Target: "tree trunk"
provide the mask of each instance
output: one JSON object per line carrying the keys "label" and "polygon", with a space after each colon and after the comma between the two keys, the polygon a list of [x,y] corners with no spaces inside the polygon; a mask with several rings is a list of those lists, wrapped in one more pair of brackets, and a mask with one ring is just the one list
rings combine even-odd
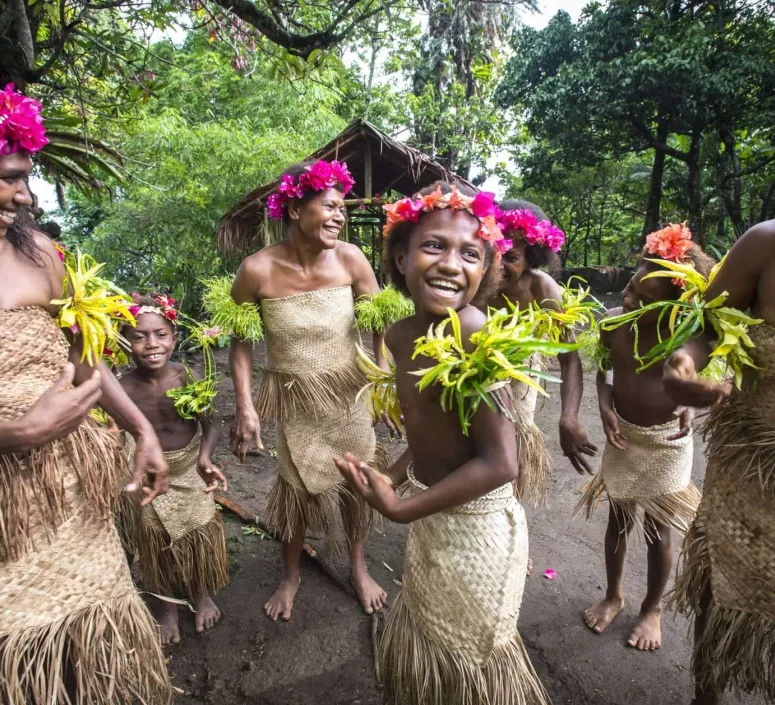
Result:
{"label": "tree trunk", "polygon": [[732,222],[736,238],[740,237],[745,230],[742,213],[742,185],[740,175],[740,167],[739,158],[736,152],[736,142],[734,132],[725,125],[720,130],[720,136],[725,148],[725,163],[728,173],[724,175],[725,182],[729,183],[729,189],[726,188],[726,183],[722,184],[728,216]]}
{"label": "tree trunk", "polygon": [[663,179],[666,155],[663,145],[666,144],[669,132],[665,122],[661,121],[657,126],[656,145],[654,149],[654,161],[652,169],[646,213],[642,235],[642,246],[645,242],[645,237],[652,232],[659,229],[661,222],[660,217]]}
{"label": "tree trunk", "polygon": [[[770,183],[770,185],[763,199],[758,223],[768,219],[772,199],[775,194],[775,180]],[[753,217],[752,212],[749,216],[749,220]]]}
{"label": "tree trunk", "polygon": [[694,235],[695,241],[702,245],[704,241],[702,229],[702,202],[700,156],[700,147],[702,136],[700,132],[693,132],[690,148],[687,156],[688,178],[687,184],[688,190],[688,226]]}

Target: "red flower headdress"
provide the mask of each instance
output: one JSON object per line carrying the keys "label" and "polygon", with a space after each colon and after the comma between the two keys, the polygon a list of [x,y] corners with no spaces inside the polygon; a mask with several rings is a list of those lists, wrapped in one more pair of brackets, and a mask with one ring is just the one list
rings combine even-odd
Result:
{"label": "red flower headdress", "polygon": [[40,102],[15,91],[14,84],[10,82],[0,94],[0,154],[5,155],[14,153],[23,150],[32,154],[41,150],[49,141],[46,137],[41,113],[42,107]]}
{"label": "red flower headdress", "polygon": [[129,311],[135,319],[140,315],[147,313],[154,313],[163,317],[174,324],[178,317],[178,312],[174,307],[175,303],[175,299],[164,294],[160,295],[154,294],[150,296],[156,304],[156,306],[139,305],[140,294],[136,292],[132,292],[132,297],[136,304],[129,307]]}
{"label": "red flower headdress", "polygon": [[307,167],[297,180],[292,174],[284,174],[276,191],[267,198],[267,211],[270,218],[280,221],[284,216],[285,203],[294,198],[302,198],[307,190],[322,191],[341,186],[345,195],[350,191],[355,182],[345,162],[320,160]]}
{"label": "red flower headdress", "polygon": [[518,209],[501,212],[499,222],[505,237],[512,233],[523,239],[530,245],[536,245],[550,248],[555,253],[559,252],[565,241],[565,235],[562,230],[547,220],[539,222],[535,214],[527,209]]}
{"label": "red flower headdress", "polygon": [[450,193],[443,194],[440,185],[432,193],[416,198],[403,198],[392,204],[386,204],[382,206],[387,215],[387,221],[383,228],[383,235],[387,237],[397,224],[403,222],[418,222],[421,213],[449,208],[455,210],[464,210],[480,220],[479,237],[490,242],[502,253],[511,248],[512,242],[505,239],[499,223],[500,210],[494,200],[495,194],[488,192],[479,192],[473,197],[461,195],[455,185]]}

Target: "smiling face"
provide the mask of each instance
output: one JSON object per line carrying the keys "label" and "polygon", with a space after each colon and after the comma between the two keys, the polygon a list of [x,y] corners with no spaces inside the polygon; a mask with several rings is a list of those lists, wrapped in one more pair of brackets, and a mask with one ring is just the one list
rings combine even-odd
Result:
{"label": "smiling face", "polygon": [[306,202],[295,201],[290,203],[288,207],[288,215],[291,222],[296,224],[306,240],[316,243],[324,249],[333,249],[346,222],[346,209],[342,192],[336,189],[329,189],[316,193]]}
{"label": "smiling face", "polygon": [[523,240],[518,238],[513,240],[513,247],[502,255],[502,263],[504,279],[504,283],[513,282],[519,279],[528,267],[526,256],[526,251],[527,243]]}
{"label": "smiling face", "polygon": [[130,354],[136,366],[140,369],[151,371],[161,369],[168,363],[177,342],[177,335],[174,331],[172,324],[159,314],[153,313],[145,313],[137,316],[137,325],[127,331],[126,337],[131,346]]}
{"label": "smiling face", "polygon": [[[623,293],[623,308],[625,312],[631,312],[658,301],[671,300],[676,298],[681,294],[668,278],[660,278],[644,279],[646,275],[655,270],[642,266],[637,269]],[[640,319],[644,322],[656,321],[659,315],[659,311],[649,311]]]}
{"label": "smiling face", "polygon": [[12,154],[0,156],[0,237],[4,237],[8,229],[14,222],[21,208],[32,204],[32,199],[26,184],[26,180],[30,173],[32,165],[28,152],[20,151]]}
{"label": "smiling face", "polygon": [[406,249],[396,253],[396,266],[406,279],[406,286],[418,310],[437,316],[445,316],[448,308],[459,310],[469,304],[476,294],[487,268],[485,243],[478,235],[480,224],[476,218],[463,211],[445,209],[432,211],[423,215],[413,228]]}

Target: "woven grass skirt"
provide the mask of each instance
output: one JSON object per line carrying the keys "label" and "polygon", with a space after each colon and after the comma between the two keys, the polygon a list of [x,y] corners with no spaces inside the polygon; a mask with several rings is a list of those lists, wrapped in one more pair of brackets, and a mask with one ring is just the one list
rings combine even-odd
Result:
{"label": "woven grass skirt", "polygon": [[[545,506],[547,502],[548,485],[551,469],[551,463],[544,436],[534,420],[537,403],[538,392],[534,387],[512,380],[510,389],[515,411],[515,429],[520,457],[520,476],[515,487],[519,501]],[[539,369],[544,369],[539,355],[534,355],[530,362],[530,366]]]}
{"label": "woven grass skirt", "polygon": [[686,531],[695,515],[701,496],[691,479],[693,452],[693,438],[691,434],[677,440],[667,440],[679,431],[678,420],[655,426],[641,427],[619,418],[619,425],[628,447],[623,451],[606,443],[599,471],[586,487],[575,513],[585,510],[588,519],[605,493],[617,514],[628,526],[635,522],[642,525],[644,512],[660,523],[681,531]]}
{"label": "woven grass skirt", "polygon": [[[205,483],[196,471],[202,434],[199,427],[195,436],[185,448],[163,454],[169,466],[169,491],[141,509],[137,531],[137,544],[144,587],[158,594],[192,600],[204,594],[213,595],[229,583],[228,562],[222,518],[216,507],[212,494],[204,493]],[[134,445],[130,436],[127,442],[130,447]]]}
{"label": "woven grass skirt", "polygon": [[[509,484],[481,498],[458,508],[421,519],[411,524],[407,543],[402,590],[388,617],[378,652],[378,674],[384,686],[386,702],[392,705],[545,705],[549,699],[534,670],[517,629],[528,560],[528,535],[524,512],[514,496]],[[410,491],[416,493],[427,489],[409,472]]]}
{"label": "woven grass skirt", "polygon": [[[706,608],[704,633],[695,642],[694,663],[702,662],[707,667],[694,670],[704,686],[713,688],[720,693],[729,688],[750,692],[759,692],[775,703],[775,382],[763,380],[758,394],[736,395],[712,412],[706,425],[708,463],[703,496],[696,520],[686,537],[677,580],[671,599],[671,605],[689,616],[701,615]],[[703,602],[709,595],[710,604]]]}

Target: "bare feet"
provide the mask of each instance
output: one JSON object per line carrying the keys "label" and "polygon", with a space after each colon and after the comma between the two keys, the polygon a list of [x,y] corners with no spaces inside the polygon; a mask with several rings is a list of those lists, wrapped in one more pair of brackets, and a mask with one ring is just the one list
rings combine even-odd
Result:
{"label": "bare feet", "polygon": [[620,598],[606,598],[599,603],[591,607],[584,611],[584,621],[588,627],[597,633],[602,633],[612,622],[624,607],[624,600]]}
{"label": "bare feet", "polygon": [[273,621],[277,621],[278,617],[285,621],[290,620],[295,597],[300,584],[300,578],[294,579],[283,579],[277,590],[264,606],[265,611],[268,617]]}
{"label": "bare feet", "polygon": [[640,615],[637,623],[627,643],[630,646],[643,651],[655,651],[661,647],[661,622],[660,620],[661,612],[658,608],[657,610],[650,610]]}
{"label": "bare feet", "polygon": [[533,568],[533,564],[532,560],[529,556],[528,558],[527,565],[527,575],[529,578],[532,574]]}
{"label": "bare feet", "polygon": [[221,614],[219,609],[210,597],[206,595],[195,599],[195,626],[197,632],[201,632],[214,626],[219,621]]}
{"label": "bare feet", "polygon": [[178,608],[176,604],[171,603],[160,600],[158,611],[158,622],[162,645],[177,644],[180,642],[180,634],[178,622]]}
{"label": "bare feet", "polygon": [[356,591],[360,602],[366,614],[371,614],[380,609],[387,604],[387,593],[373,580],[364,567],[362,570],[352,570],[350,578],[351,582]]}

